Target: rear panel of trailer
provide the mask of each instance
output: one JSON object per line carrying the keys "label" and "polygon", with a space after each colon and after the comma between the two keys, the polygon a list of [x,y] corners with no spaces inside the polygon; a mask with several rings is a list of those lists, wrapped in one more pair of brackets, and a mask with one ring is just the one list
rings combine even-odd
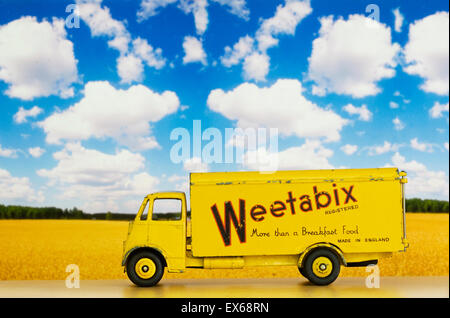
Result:
{"label": "rear panel of trailer", "polygon": [[320,242],[335,244],[345,253],[393,252],[403,250],[403,210],[401,176],[396,168],[382,168],[378,169],[354,169],[291,171],[280,171],[269,174],[253,172],[203,173],[192,173],[190,177],[191,222],[192,226],[192,247],[193,255],[198,257],[268,255],[282,255],[299,254],[308,246]]}

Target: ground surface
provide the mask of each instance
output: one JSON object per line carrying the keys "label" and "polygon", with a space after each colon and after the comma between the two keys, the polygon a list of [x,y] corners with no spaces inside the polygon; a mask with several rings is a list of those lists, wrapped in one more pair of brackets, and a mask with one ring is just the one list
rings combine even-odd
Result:
{"label": "ground surface", "polygon": [[278,298],[353,298],[379,297],[383,298],[426,297],[449,298],[449,277],[432,276],[427,277],[381,277],[379,288],[366,288],[366,278],[360,277],[345,277],[339,278],[331,285],[324,287],[310,285],[305,278],[272,278],[250,279],[163,279],[156,287],[146,288],[135,287],[129,280],[80,280],[80,288],[67,288],[65,281],[0,281],[0,298],[11,297],[37,297],[41,298],[54,297],[90,297],[95,298],[100,297],[117,298],[128,297],[159,298]]}

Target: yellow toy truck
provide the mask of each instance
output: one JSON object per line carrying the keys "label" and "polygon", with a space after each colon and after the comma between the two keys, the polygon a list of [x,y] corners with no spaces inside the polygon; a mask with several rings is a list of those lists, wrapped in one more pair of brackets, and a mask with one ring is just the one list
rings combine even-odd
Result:
{"label": "yellow toy truck", "polygon": [[124,243],[122,264],[130,280],[138,286],[153,286],[159,282],[166,267],[168,272],[182,272],[187,268],[212,269],[223,269],[270,265],[297,266],[301,274],[315,285],[327,285],[335,281],[339,274],[341,266],[353,267],[377,264],[379,258],[389,256],[398,251],[405,251],[408,246],[406,237],[404,185],[407,181],[406,173],[395,168],[379,168],[375,169],[352,169],[289,171],[280,171],[269,174],[254,172],[234,172],[190,173],[190,220],[188,220],[185,194],[181,192],[163,192],[151,194],[145,197],[134,221],[130,222],[127,239]]}

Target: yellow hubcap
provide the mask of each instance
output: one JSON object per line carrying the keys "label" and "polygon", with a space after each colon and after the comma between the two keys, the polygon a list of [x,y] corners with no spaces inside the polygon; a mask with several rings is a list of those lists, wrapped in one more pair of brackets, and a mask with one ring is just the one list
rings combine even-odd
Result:
{"label": "yellow hubcap", "polygon": [[142,258],[136,263],[135,267],[135,271],[140,278],[144,279],[148,279],[152,277],[155,273],[156,272],[156,268],[155,264],[151,259],[147,258]]}
{"label": "yellow hubcap", "polygon": [[324,278],[330,275],[333,269],[333,265],[330,259],[322,256],[315,259],[312,265],[313,273],[318,277]]}

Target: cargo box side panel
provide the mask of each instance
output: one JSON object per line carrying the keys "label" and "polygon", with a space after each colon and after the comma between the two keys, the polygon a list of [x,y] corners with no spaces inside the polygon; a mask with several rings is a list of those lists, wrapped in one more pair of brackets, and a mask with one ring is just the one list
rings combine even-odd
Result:
{"label": "cargo box side panel", "polygon": [[345,253],[389,252],[404,249],[401,244],[402,230],[402,207],[400,182],[395,178],[396,174],[381,177],[373,176],[360,178],[356,175],[348,177],[348,169],[345,178],[338,175],[334,172],[320,178],[295,178],[276,181],[272,175],[272,180],[255,182],[234,177],[232,182],[192,182],[191,189],[192,233],[192,247],[194,256],[286,255],[299,253],[312,244],[323,242],[335,244]]}

